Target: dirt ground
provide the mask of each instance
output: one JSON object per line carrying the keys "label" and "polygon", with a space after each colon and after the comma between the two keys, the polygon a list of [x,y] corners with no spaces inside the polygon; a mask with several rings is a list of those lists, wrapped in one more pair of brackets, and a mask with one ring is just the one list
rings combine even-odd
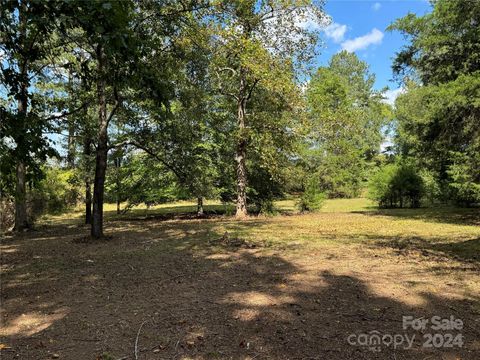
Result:
{"label": "dirt ground", "polygon": [[[240,222],[224,217],[196,220],[182,219],[112,220],[107,223],[108,241],[85,243],[83,238],[89,228],[74,222],[45,225],[34,231],[14,236],[4,236],[1,242],[1,299],[0,356],[2,360],[17,359],[337,359],[480,359],[480,216],[474,210],[460,214],[441,214],[436,217],[420,211],[416,213],[327,213],[256,218]],[[460,329],[433,330],[431,320],[423,330],[403,329],[402,316],[429,319],[433,317],[461,319],[463,323]],[[379,346],[362,345],[362,334],[387,336]],[[429,335],[438,333],[443,345],[437,347],[423,347]],[[414,338],[412,347],[405,349],[406,343],[395,346],[388,339]],[[447,334],[461,335],[462,347],[457,341],[449,347]]]}

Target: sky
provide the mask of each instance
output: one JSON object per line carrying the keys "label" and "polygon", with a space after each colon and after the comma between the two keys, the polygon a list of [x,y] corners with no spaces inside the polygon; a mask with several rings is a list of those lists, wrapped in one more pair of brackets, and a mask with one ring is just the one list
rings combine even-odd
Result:
{"label": "sky", "polygon": [[389,102],[393,103],[395,97],[400,91],[398,82],[393,81],[393,74],[391,68],[392,60],[396,53],[406,42],[401,34],[397,32],[387,32],[386,28],[396,19],[404,16],[410,12],[419,15],[423,15],[431,11],[430,3],[425,0],[387,0],[381,1],[371,0],[327,0],[325,7],[326,13],[331,16],[332,22],[323,32],[324,47],[316,60],[319,66],[326,65],[332,55],[344,49],[357,54],[361,60],[366,61],[370,67],[370,71],[376,75],[375,88],[379,90],[388,86],[390,90],[386,94]]}

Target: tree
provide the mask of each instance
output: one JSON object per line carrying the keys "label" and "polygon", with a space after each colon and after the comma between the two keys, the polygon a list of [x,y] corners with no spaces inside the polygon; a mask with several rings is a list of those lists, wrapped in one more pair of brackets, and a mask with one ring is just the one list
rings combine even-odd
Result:
{"label": "tree", "polygon": [[[214,55],[212,66],[218,77],[218,87],[221,94],[232,100],[232,106],[236,119],[235,150],[236,174],[236,216],[241,219],[247,215],[247,153],[252,135],[252,124],[256,116],[248,111],[252,97],[259,88],[279,94],[290,91],[293,84],[292,77],[293,61],[299,70],[313,54],[319,29],[326,22],[326,18],[320,6],[310,1],[271,1],[237,0],[222,2],[212,24],[214,45]],[[304,26],[308,21],[318,25],[311,27]]]}
{"label": "tree", "polygon": [[[138,30],[156,35],[149,37],[147,44],[143,44],[142,66],[136,75],[140,86],[131,86],[130,97],[123,102],[127,105],[116,115],[130,119],[129,127],[118,135],[117,143],[132,146],[141,150],[158,162],[175,177],[176,184],[198,199],[199,213],[203,211],[202,204],[204,196],[213,196],[217,169],[214,163],[216,149],[213,140],[217,119],[214,115],[214,107],[210,92],[210,84],[207,70],[209,58],[206,49],[205,25],[192,14],[198,12],[196,5],[201,8],[203,3],[192,3],[188,8],[150,9],[146,14],[147,20],[151,15],[154,21],[141,23]],[[156,20],[164,17],[169,20],[171,28],[166,36],[165,24]]]}
{"label": "tree", "polygon": [[388,164],[379,169],[370,179],[368,196],[373,200],[377,201],[380,207],[398,207],[402,208],[406,206],[416,208],[420,206],[420,202],[424,193],[424,183],[422,178],[418,173],[414,166],[410,164],[402,162],[392,164]]}
{"label": "tree", "polygon": [[479,27],[480,17],[480,5],[477,1],[461,0],[438,0],[433,3],[433,12],[419,17],[411,13],[404,17],[396,20],[388,29],[392,31],[399,31],[410,41],[397,54],[393,64],[393,69],[396,74],[404,76],[409,75],[417,79],[424,85],[436,85],[454,80],[462,74],[470,74],[480,70],[480,60],[477,55],[480,50],[480,31]]}
{"label": "tree", "polygon": [[328,66],[320,68],[312,78],[308,86],[306,94],[308,106],[309,130],[304,146],[303,160],[308,172],[313,172],[317,174],[320,187],[332,197],[350,197],[358,195],[362,187],[362,183],[366,178],[369,161],[379,152],[382,139],[382,129],[390,119],[390,112],[388,106],[382,102],[382,92],[373,89],[375,78],[370,72],[366,63],[358,59],[355,54],[342,51],[332,57]]}
{"label": "tree", "polygon": [[[441,0],[435,2],[432,13],[419,17],[411,14],[398,20],[390,26],[390,30],[399,30],[411,41],[396,55],[393,68],[397,75],[409,75],[403,79],[407,92],[398,98],[396,104],[396,116],[398,123],[397,144],[403,155],[415,157],[419,163],[434,172],[442,190],[443,198],[451,198],[468,203],[480,201],[476,189],[480,184],[480,135],[477,129],[480,115],[480,105],[478,101],[480,88],[480,60],[477,55],[480,50],[480,31],[477,25],[480,21],[480,3],[463,0],[451,1]],[[463,165],[459,167],[459,159],[462,159]]]}
{"label": "tree", "polygon": [[43,104],[36,99],[41,96],[38,86],[42,80],[49,77],[57,55],[61,48],[61,42],[53,35],[57,26],[61,24],[63,18],[69,14],[68,9],[62,1],[33,2],[20,0],[3,0],[0,4],[0,58],[1,83],[7,95],[6,103],[2,104],[0,132],[2,147],[2,162],[11,160],[15,165],[15,229],[19,231],[31,227],[27,214],[27,191],[26,187],[27,179],[33,177],[38,177],[42,174],[38,163],[55,154],[45,134],[52,121],[59,117],[45,114]]}
{"label": "tree", "polygon": [[[120,2],[72,2],[71,6],[76,10],[75,17],[71,19],[70,26],[62,35],[67,39],[89,55],[90,60],[94,65],[90,67],[83,67],[84,72],[81,76],[88,77],[95,82],[95,88],[97,107],[97,126],[94,187],[93,192],[93,206],[91,230],[91,236],[97,238],[103,237],[103,204],[108,151],[110,146],[108,129],[117,111],[122,104],[121,91],[127,88],[132,78],[132,73],[136,67],[135,62],[140,44],[139,33],[134,31],[135,12],[133,3],[128,1]],[[90,144],[85,144],[85,152],[88,153]]]}

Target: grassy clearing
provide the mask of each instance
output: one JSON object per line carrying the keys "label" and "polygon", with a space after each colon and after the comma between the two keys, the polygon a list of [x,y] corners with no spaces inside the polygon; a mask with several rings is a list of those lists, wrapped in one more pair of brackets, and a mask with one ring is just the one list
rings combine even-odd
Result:
{"label": "grassy clearing", "polygon": [[[170,214],[195,213],[197,209],[197,204],[192,201],[181,201],[174,203],[157,204],[153,206],[147,207],[144,203],[133,207],[127,212],[120,215],[116,213],[116,204],[104,204],[104,210],[106,219],[128,219],[142,217],[144,218]],[[375,209],[374,203],[365,198],[359,198],[357,199],[340,199],[326,200],[321,212],[342,212],[367,211]],[[48,215],[42,216],[39,220],[40,225],[68,222],[73,223],[82,218],[84,210],[82,206],[78,206],[69,213],[58,215]],[[212,213],[225,214],[230,215],[234,213],[235,208],[233,204],[224,204],[218,201],[212,200],[205,200],[204,205],[205,211]],[[275,201],[275,210],[281,213],[289,213],[294,214],[298,213],[297,200],[293,199]],[[125,208],[126,204],[122,203],[121,209]]]}
{"label": "grassy clearing", "polygon": [[[175,217],[165,219],[157,215],[195,211],[195,203],[167,204],[148,209],[140,207],[125,215],[117,216],[112,205],[107,206],[107,234],[112,236],[109,241],[87,244],[76,241],[88,233],[88,227],[81,224],[81,212],[44,218],[37,231],[2,239],[2,301],[0,341],[14,350],[2,353],[6,359],[26,359],[49,358],[54,352],[66,359],[94,359],[104,353],[115,359],[125,357],[132,358],[132,346],[141,322],[148,320],[140,337],[141,355],[147,359],[298,359],[314,358],[345,359],[392,359],[394,352],[397,359],[478,359],[480,318],[480,215],[477,209],[430,209],[378,210],[366,199],[328,200],[322,211],[314,214],[296,214],[293,199],[276,203],[284,215],[269,217],[252,217],[240,223],[227,215],[202,219]],[[414,350],[376,353],[363,348],[349,346],[345,340],[349,334],[376,330],[388,333],[402,332],[402,315],[458,317],[465,321],[465,347],[460,349],[424,349],[419,342]],[[221,209],[222,204],[207,202],[207,210]]]}

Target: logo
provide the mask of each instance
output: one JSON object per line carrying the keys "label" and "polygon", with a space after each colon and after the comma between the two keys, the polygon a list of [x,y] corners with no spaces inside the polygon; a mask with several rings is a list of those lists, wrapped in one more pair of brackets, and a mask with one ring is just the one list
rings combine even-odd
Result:
{"label": "logo", "polygon": [[[374,352],[379,352],[384,348],[402,349],[407,350],[413,348],[416,339],[422,348],[459,348],[464,346],[464,339],[461,331],[464,325],[462,320],[450,315],[447,319],[440,316],[434,316],[430,318],[406,316],[402,316],[402,328],[403,332],[395,333],[382,333],[377,330],[372,330],[367,333],[351,334],[347,337],[348,344],[352,346],[360,346],[365,347]],[[415,332],[423,332],[419,335]]]}

